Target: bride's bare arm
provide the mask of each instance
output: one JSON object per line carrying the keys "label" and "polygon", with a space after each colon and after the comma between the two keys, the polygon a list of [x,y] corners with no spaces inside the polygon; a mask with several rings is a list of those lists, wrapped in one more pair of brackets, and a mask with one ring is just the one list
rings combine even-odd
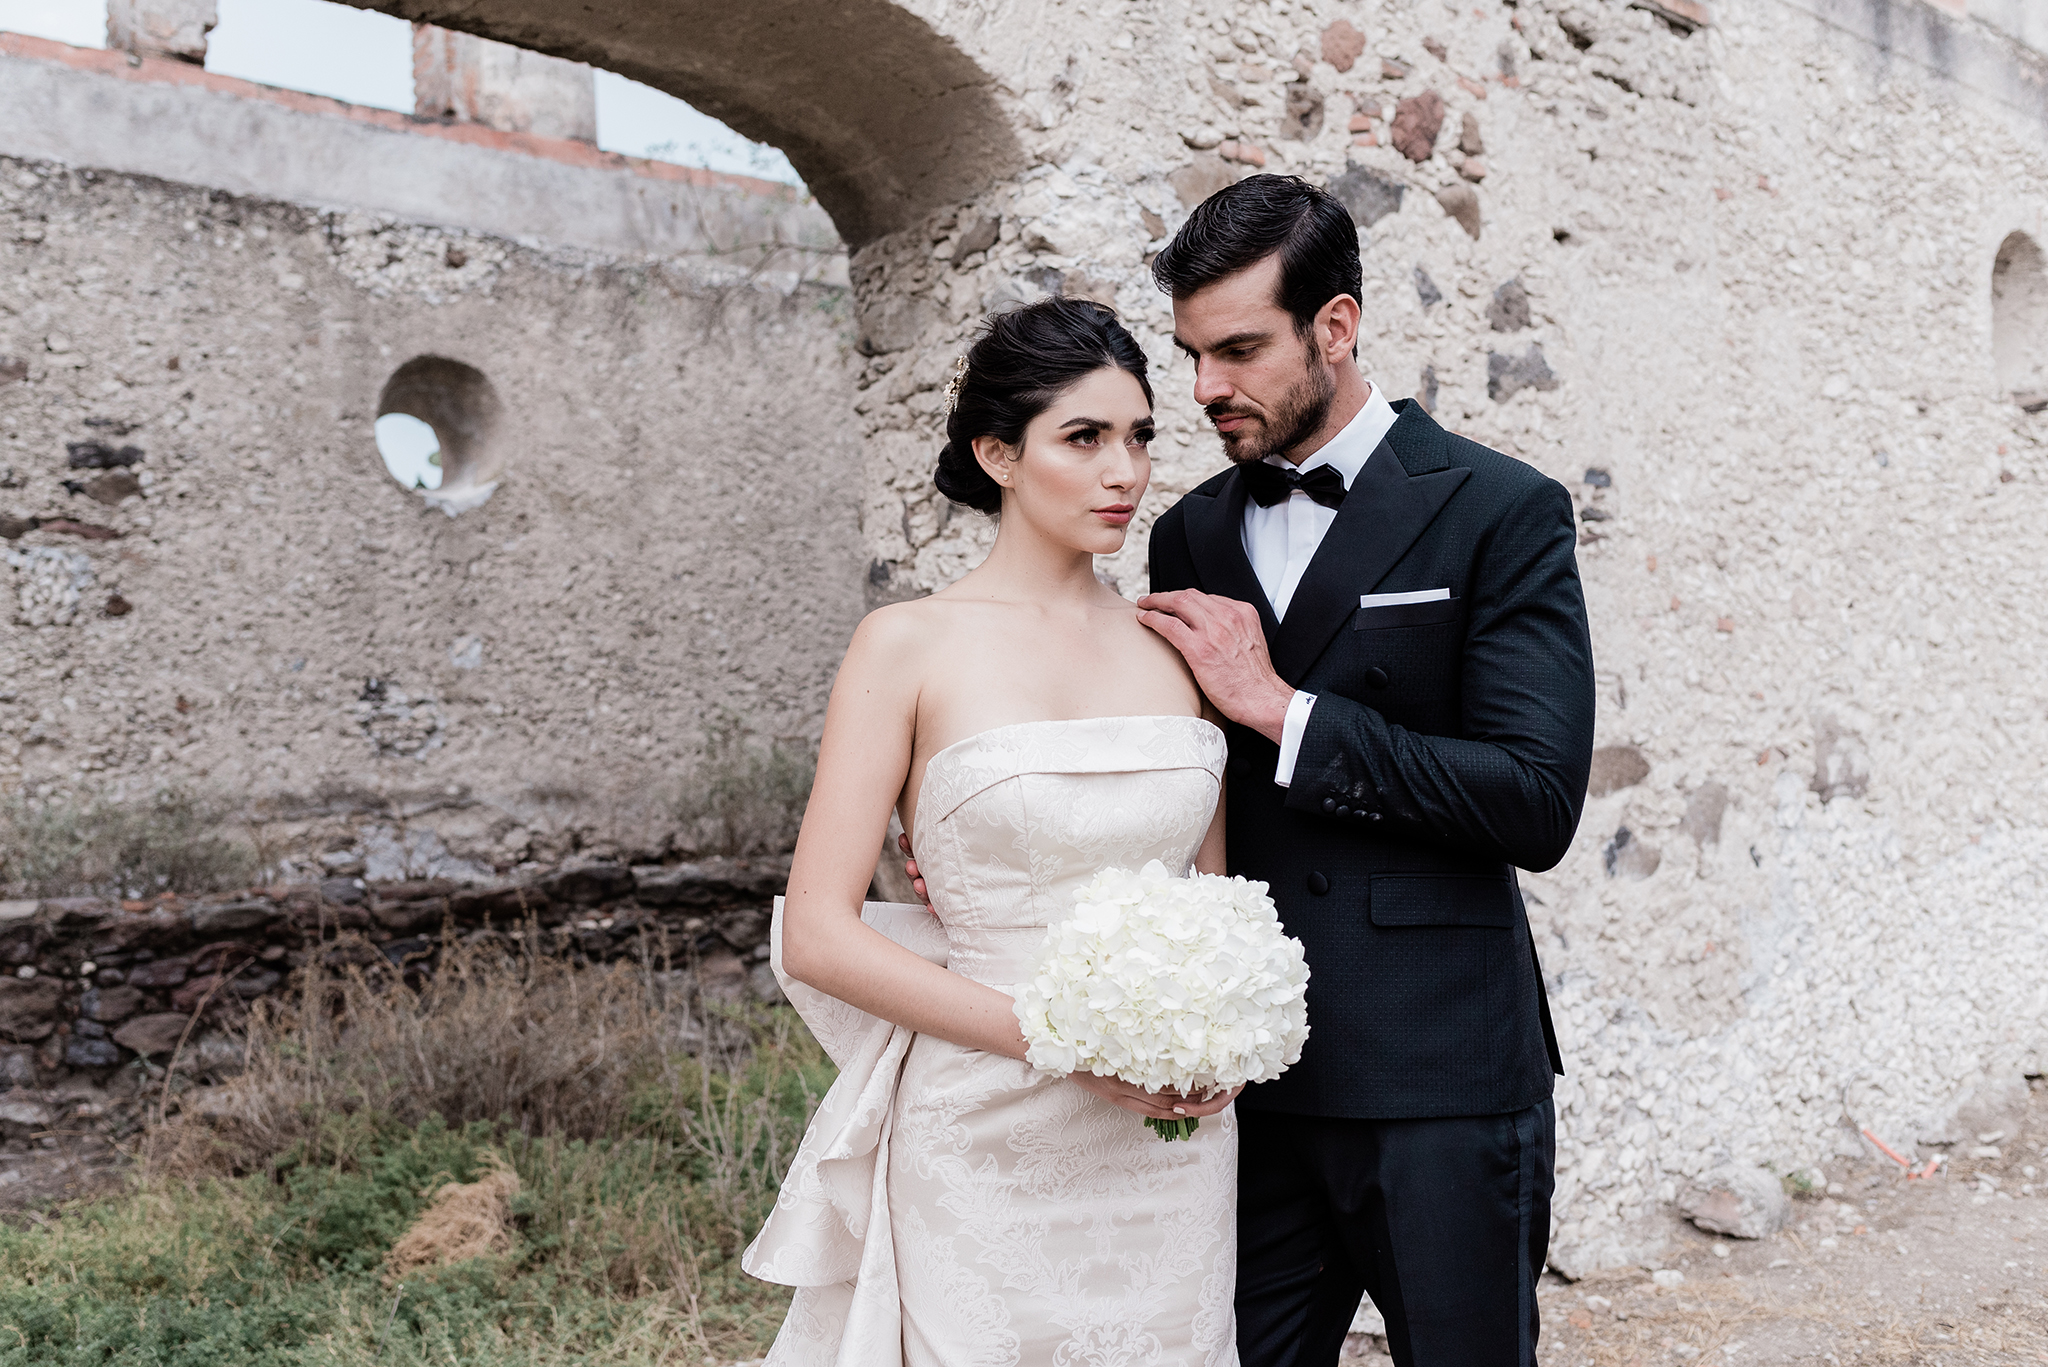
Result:
{"label": "bride's bare arm", "polygon": [[784,912],[783,958],[786,971],[809,986],[903,1027],[966,1047],[1021,1059],[1026,1047],[1008,995],[937,966],[862,923],[860,913],[892,807],[905,786],[912,758],[918,697],[915,658],[933,634],[899,609],[885,609],[868,617],[854,635],[831,694],[814,784],[796,847]]}

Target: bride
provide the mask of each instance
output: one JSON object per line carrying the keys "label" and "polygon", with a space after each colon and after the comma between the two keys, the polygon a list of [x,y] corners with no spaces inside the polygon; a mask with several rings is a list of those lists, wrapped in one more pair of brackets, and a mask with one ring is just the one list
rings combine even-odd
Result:
{"label": "bride", "polygon": [[[991,318],[956,376],[936,485],[949,498],[1001,519],[988,558],[947,590],[871,613],[856,631],[831,693],[816,776],[776,931],[778,970],[841,1068],[743,1265],[755,1276],[799,1288],[767,1363],[856,1367],[1234,1365],[1236,1129],[1228,1095],[1204,1101],[1083,1074],[1059,1080],[1028,1066],[1010,991],[1076,890],[1101,868],[1161,860],[1173,871],[1225,872],[1220,787],[1226,744],[1181,656],[1093,574],[1093,557],[1118,551],[1147,486],[1153,421],[1145,355],[1109,309],[1084,300],[1053,299]],[[893,807],[913,839],[936,919],[862,904]],[[1140,1117],[1217,1116],[1186,1142],[1163,1143]]]}

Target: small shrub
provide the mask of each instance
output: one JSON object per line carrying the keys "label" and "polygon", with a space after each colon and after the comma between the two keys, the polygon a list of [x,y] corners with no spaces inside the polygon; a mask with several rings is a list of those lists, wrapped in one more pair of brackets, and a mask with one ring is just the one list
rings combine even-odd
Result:
{"label": "small shrub", "polygon": [[149,896],[168,889],[190,893],[212,892],[244,884],[257,874],[259,858],[248,842],[227,834],[228,820],[222,807],[179,791],[166,791],[140,803],[103,800],[81,803],[12,797],[0,801],[0,893],[10,897]]}
{"label": "small shrub", "polygon": [[697,853],[736,856],[785,851],[793,848],[815,773],[815,753],[804,743],[776,739],[764,745],[748,740],[739,716],[722,711],[707,728],[703,753],[684,780],[673,810],[684,830],[693,833]]}
{"label": "small shrub", "polygon": [[149,1136],[149,1155],[164,1170],[182,1173],[245,1172],[314,1144],[324,1161],[352,1162],[354,1149],[376,1141],[371,1121],[414,1127],[436,1117],[453,1128],[480,1121],[504,1124],[524,1133],[596,1138],[621,1132],[638,1091],[665,1071],[670,1053],[681,1050],[690,1024],[663,977],[626,963],[581,969],[551,955],[506,955],[491,947],[444,944],[435,974],[414,985],[387,973],[311,966],[302,973],[294,1000],[256,1003],[248,1021],[246,1057],[242,1074],[210,1092],[205,1116],[173,1116]]}

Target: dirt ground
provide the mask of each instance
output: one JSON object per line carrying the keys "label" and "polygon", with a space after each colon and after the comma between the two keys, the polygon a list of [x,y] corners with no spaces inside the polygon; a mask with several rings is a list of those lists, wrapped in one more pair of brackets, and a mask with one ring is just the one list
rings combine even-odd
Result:
{"label": "dirt ground", "polygon": [[1921,1367],[1974,1367],[1978,1364],[2048,1365],[2048,1098],[2038,1080],[2023,1123],[1992,1143],[1951,1145],[1948,1163],[1932,1178],[1911,1181],[1897,1164],[1883,1157],[1832,1166],[1828,1194],[1795,1201],[1793,1223],[1779,1235],[1753,1242],[1715,1237],[1674,1221],[1674,1238],[1659,1267],[1684,1274],[1683,1284],[1660,1288],[1646,1267],[1602,1274],[1572,1284],[1548,1275],[1542,1290],[1544,1367],[1651,1367],[1663,1364],[1875,1364]]}

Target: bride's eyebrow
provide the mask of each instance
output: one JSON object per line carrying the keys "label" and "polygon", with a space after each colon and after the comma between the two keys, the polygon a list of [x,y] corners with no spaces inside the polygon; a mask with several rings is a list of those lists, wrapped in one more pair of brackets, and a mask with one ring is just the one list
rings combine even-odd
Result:
{"label": "bride's eyebrow", "polygon": [[1063,431],[1070,428],[1081,427],[1102,429],[1113,428],[1115,424],[1098,418],[1082,417],[1077,417],[1065,421],[1057,430]]}

